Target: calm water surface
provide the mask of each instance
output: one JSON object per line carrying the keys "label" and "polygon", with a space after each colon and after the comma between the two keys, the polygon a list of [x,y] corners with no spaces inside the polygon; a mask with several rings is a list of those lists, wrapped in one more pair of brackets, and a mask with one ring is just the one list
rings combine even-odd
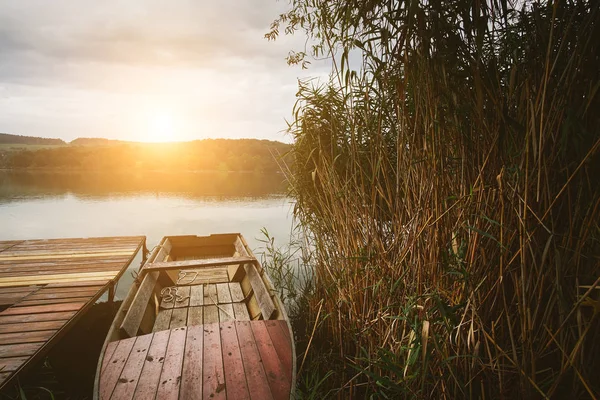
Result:
{"label": "calm water surface", "polygon": [[[60,173],[0,171],[0,240],[137,235],[146,235],[149,249],[156,245],[163,236],[188,234],[203,235],[214,233],[241,232],[256,253],[261,253],[260,231],[264,226],[278,242],[284,243],[289,236],[292,222],[290,199],[285,196],[285,186],[282,176],[277,174],[266,175],[231,173]],[[123,298],[131,282],[131,273],[125,273],[119,285],[117,297]],[[140,261],[136,260],[130,269],[137,269]]]}

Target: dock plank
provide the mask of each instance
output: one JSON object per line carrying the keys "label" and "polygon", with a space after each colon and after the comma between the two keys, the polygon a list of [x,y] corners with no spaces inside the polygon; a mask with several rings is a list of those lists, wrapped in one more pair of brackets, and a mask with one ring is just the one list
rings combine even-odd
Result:
{"label": "dock plank", "polygon": [[110,399],[118,380],[127,361],[134,345],[136,341],[136,338],[128,338],[118,342],[117,346],[105,369],[101,370],[100,384],[100,399]]}
{"label": "dock plank", "polygon": [[133,398],[145,400],[155,398],[163,365],[164,360],[171,331],[165,330],[153,334],[152,342],[148,351],[148,355],[145,359],[141,374]]}
{"label": "dock plank", "polygon": [[85,302],[75,302],[73,303],[58,304],[46,305],[42,305],[22,307],[14,306],[5,310],[0,314],[1,316],[16,315],[31,314],[52,313],[66,311],[77,311],[82,308],[85,304]]}
{"label": "dock plank", "polygon": [[0,358],[16,357],[23,356],[28,356],[32,355],[36,352],[43,346],[44,342],[40,341],[35,343],[28,343],[14,344],[0,345]]}
{"label": "dock plank", "polygon": [[240,348],[238,340],[235,321],[220,323],[220,329],[225,381],[227,398],[232,399],[250,399]]}
{"label": "dock plank", "polygon": [[185,347],[187,330],[185,326],[171,330],[171,332],[169,340],[157,391],[156,398],[161,400],[178,399],[179,395],[179,391]]}
{"label": "dock plank", "polygon": [[11,372],[15,371],[21,367],[29,358],[30,357],[12,357],[10,358],[0,358],[0,371],[5,372]]}
{"label": "dock plank", "polygon": [[203,390],[203,359],[204,327],[200,325],[188,327],[185,348],[181,379],[180,398],[183,400],[190,400],[201,399]]}
{"label": "dock plank", "polygon": [[277,399],[289,398],[291,389],[290,380],[287,376],[285,369],[274,347],[264,321],[250,321],[252,330],[269,383],[273,397]]}
{"label": "dock plank", "polygon": [[247,379],[248,388],[252,399],[273,399],[269,383],[261,358],[259,351],[255,342],[252,330],[250,325],[251,321],[237,321],[236,327],[244,368]]}
{"label": "dock plank", "polygon": [[49,330],[56,330],[61,328],[65,324],[66,320],[60,320],[58,321],[45,321],[35,322],[13,323],[8,323],[0,325],[0,334],[11,333],[16,333],[31,332]]}
{"label": "dock plank", "polygon": [[203,398],[216,400],[221,399],[226,399],[225,380],[224,375],[219,323],[204,324],[204,343],[203,366]]}
{"label": "dock plank", "polygon": [[63,312],[59,312],[38,314],[12,315],[6,316],[0,312],[0,325],[9,324],[19,324],[31,322],[38,322],[57,321],[66,322],[75,315],[76,311],[67,311]]}
{"label": "dock plank", "polygon": [[53,335],[58,331],[54,330],[46,330],[25,332],[21,330],[22,331],[10,333],[0,333],[0,343],[4,344],[8,344],[29,343],[46,341]]}
{"label": "dock plank", "polygon": [[146,335],[138,336],[118,380],[111,399],[118,400],[128,400],[132,399],[136,388],[149,347],[150,347],[153,336],[151,333]]}
{"label": "dock plank", "polygon": [[168,309],[166,310],[160,310],[159,313],[156,318],[153,329],[153,332],[163,331],[164,330],[168,330],[169,328],[170,323],[172,314],[172,309]]}

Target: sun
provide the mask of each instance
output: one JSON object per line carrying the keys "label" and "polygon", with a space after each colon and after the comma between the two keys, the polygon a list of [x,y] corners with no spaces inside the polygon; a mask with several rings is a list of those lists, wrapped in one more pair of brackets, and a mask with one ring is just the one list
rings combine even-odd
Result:
{"label": "sun", "polygon": [[151,142],[169,142],[177,140],[177,134],[175,126],[175,122],[171,114],[161,112],[152,114],[148,120],[148,134],[147,139]]}

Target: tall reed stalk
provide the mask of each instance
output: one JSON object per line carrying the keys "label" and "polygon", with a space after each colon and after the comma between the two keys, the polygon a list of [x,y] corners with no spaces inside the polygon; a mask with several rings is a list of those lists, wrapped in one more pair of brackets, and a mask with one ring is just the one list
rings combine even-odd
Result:
{"label": "tall reed stalk", "polygon": [[295,213],[308,233],[315,266],[315,291],[309,296],[308,327],[316,326],[307,358],[316,360],[327,353],[329,366],[336,365],[324,388],[344,399],[369,395],[392,398],[597,398],[600,391],[598,373],[600,366],[600,285],[600,99],[600,11],[596,1],[559,1],[553,2],[493,0],[472,1],[292,0],[289,11],[275,21],[267,38],[275,38],[281,29],[307,31],[314,47],[290,55],[289,62],[306,64],[309,55],[330,57],[334,66],[330,83],[301,82],[290,130],[295,139],[288,175],[296,202]]}

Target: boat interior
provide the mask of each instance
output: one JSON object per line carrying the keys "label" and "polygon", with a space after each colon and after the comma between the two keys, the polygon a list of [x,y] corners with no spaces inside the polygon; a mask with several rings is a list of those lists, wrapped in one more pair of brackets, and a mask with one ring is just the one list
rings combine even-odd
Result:
{"label": "boat interior", "polygon": [[113,341],[179,327],[230,321],[268,320],[286,319],[285,312],[273,289],[272,284],[240,234],[217,234],[209,236],[168,236],[153,250],[134,283],[135,290],[131,290],[119,312],[109,335],[109,341]]}

